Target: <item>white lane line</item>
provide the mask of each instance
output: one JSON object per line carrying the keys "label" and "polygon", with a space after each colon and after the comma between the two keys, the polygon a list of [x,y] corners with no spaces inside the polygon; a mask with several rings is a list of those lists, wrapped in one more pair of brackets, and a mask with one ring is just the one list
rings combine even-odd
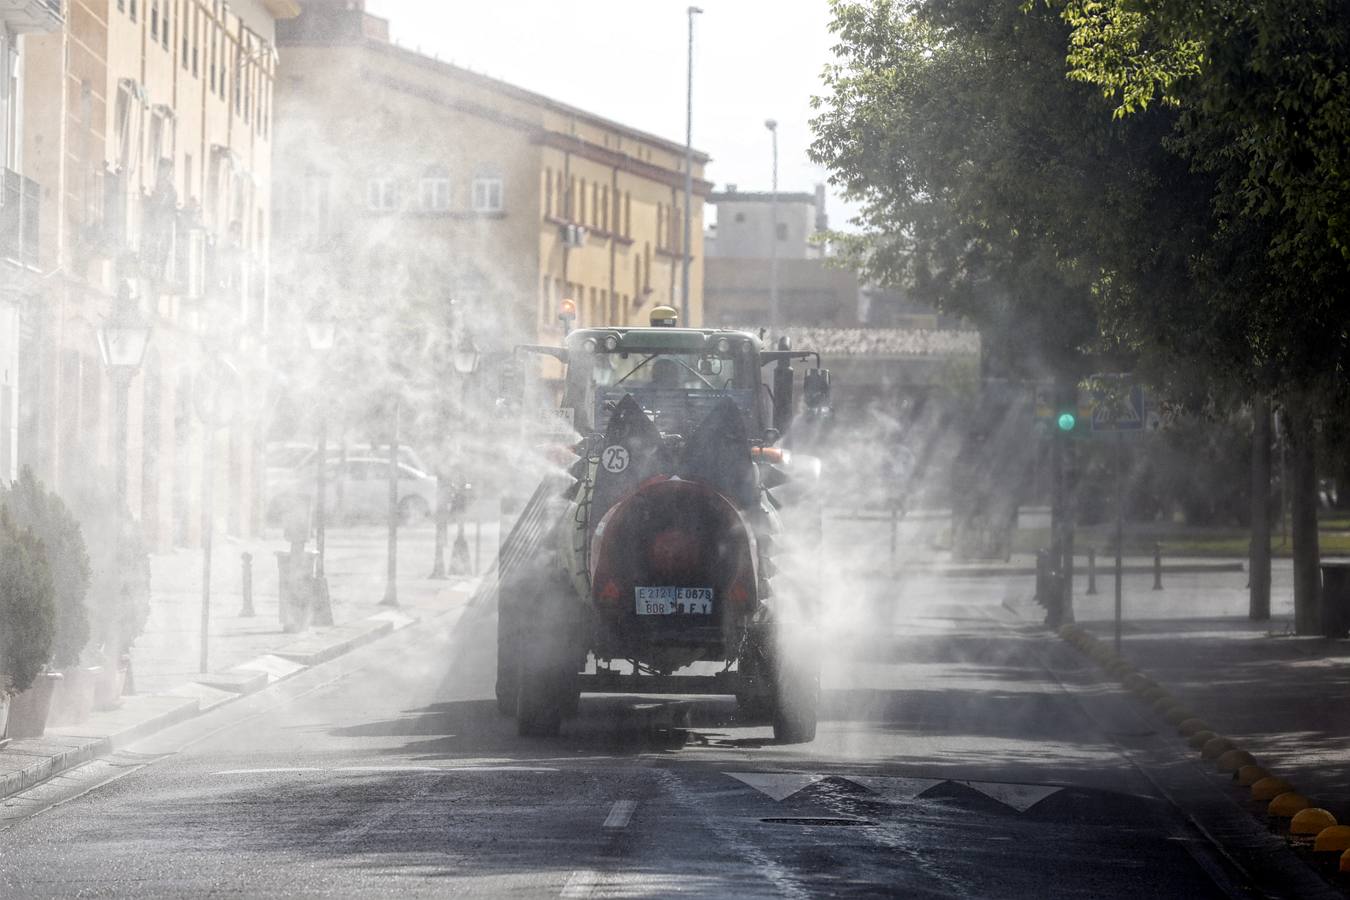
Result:
{"label": "white lane line", "polygon": [[348,766],[327,768],[317,767],[280,767],[222,770],[211,773],[217,776],[230,776],[264,774],[314,773],[348,773],[375,774],[451,772],[525,772],[548,773],[560,771],[554,767],[502,766]]}
{"label": "white lane line", "polygon": [[637,803],[632,800],[617,800],[613,805],[602,827],[611,830],[623,829],[627,826],[635,810]]}
{"label": "white lane line", "polygon": [[572,872],[565,883],[560,893],[561,898],[589,898],[594,892],[600,879],[600,873],[587,869],[579,869]]}

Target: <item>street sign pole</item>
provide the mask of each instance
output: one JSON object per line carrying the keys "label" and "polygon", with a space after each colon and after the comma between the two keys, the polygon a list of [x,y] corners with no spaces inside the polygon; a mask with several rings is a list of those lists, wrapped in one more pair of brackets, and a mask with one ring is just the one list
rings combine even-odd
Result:
{"label": "street sign pole", "polygon": [[1121,648],[1122,616],[1123,537],[1124,432],[1116,431],[1116,509],[1115,538],[1114,605],[1114,650],[1119,655]]}

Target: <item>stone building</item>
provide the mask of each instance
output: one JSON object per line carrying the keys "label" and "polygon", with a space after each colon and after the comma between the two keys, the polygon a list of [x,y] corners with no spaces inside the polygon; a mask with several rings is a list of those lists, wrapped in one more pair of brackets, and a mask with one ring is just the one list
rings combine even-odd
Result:
{"label": "stone building", "polygon": [[[66,0],[64,25],[54,32],[26,38],[23,91],[23,161],[42,192],[39,267],[44,275],[25,300],[20,346],[19,458],[59,488],[88,477],[125,479],[127,501],[156,547],[198,540],[207,467],[217,497],[213,518],[228,531],[248,535],[259,519],[260,424],[266,413],[248,400],[265,393],[260,353],[268,328],[273,89],[276,74],[275,23],[300,11],[293,0]],[[130,377],[116,375],[100,360],[100,329],[113,315],[134,317],[152,328],[143,366]],[[124,458],[127,467],[120,477],[113,467]]]}
{"label": "stone building", "polygon": [[[558,308],[564,297],[576,301],[579,325],[640,323],[657,304],[680,305],[683,224],[684,146],[390,43],[387,22],[366,12],[362,0],[314,0],[278,33],[285,64],[278,87],[279,235],[277,305],[297,320],[315,305],[339,301],[367,323],[392,304],[415,302],[437,315],[452,303],[471,318],[474,343],[486,353],[518,341],[554,342],[559,336]],[[694,188],[689,323],[703,319],[702,215],[710,185],[702,179],[706,155],[693,156]]]}

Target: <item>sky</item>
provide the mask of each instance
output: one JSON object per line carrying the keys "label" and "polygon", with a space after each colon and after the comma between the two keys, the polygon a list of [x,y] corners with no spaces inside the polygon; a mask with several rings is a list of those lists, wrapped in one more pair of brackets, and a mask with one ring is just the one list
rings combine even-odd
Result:
{"label": "sky", "polygon": [[[393,39],[402,45],[543,94],[557,100],[683,144],[685,134],[688,0],[488,0],[367,0],[368,11],[390,19]],[[720,190],[732,183],[742,190],[769,190],[772,170],[772,139],[763,122],[771,117],[779,123],[779,189],[784,192],[809,191],[828,178],[826,171],[808,161],[810,97],[821,92],[821,70],[831,58],[828,0],[701,0],[695,28],[693,147],[713,156],[707,174]],[[828,208],[832,227],[846,228],[847,209],[832,192]]]}

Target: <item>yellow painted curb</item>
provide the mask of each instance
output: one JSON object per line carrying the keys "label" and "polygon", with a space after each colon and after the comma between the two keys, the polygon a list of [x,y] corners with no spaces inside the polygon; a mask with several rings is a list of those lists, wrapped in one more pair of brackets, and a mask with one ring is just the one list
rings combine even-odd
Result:
{"label": "yellow painted curb", "polygon": [[1239,768],[1235,775],[1236,780],[1239,786],[1250,787],[1263,779],[1270,777],[1269,772],[1259,765],[1253,764],[1249,764]]}
{"label": "yellow painted curb", "polygon": [[1236,748],[1234,744],[1230,739],[1222,737],[1216,737],[1202,744],[1201,750],[1202,758],[1208,760],[1216,760],[1224,754]]}
{"label": "yellow painted curb", "polygon": [[1187,743],[1194,749],[1200,750],[1205,744],[1219,736],[1211,731],[1206,730],[1192,733],[1187,739]]}
{"label": "yellow painted curb", "polygon": [[1292,791],[1293,786],[1284,779],[1273,776],[1268,776],[1257,781],[1251,785],[1251,796],[1254,801],[1267,802],[1271,801],[1281,794]]}
{"label": "yellow painted curb", "polygon": [[1179,703],[1164,714],[1165,721],[1174,726],[1178,726],[1182,723],[1194,717],[1193,713],[1186,707]]}
{"label": "yellow painted curb", "polygon": [[1231,749],[1218,756],[1217,765],[1219,771],[1227,773],[1234,773],[1247,766],[1255,766],[1255,759],[1249,752],[1238,749]]}
{"label": "yellow painted curb", "polygon": [[1199,732],[1210,730],[1208,724],[1198,718],[1192,718],[1183,721],[1178,725],[1178,729],[1182,736],[1188,737]]}
{"label": "yellow painted curb", "polygon": [[1335,816],[1327,810],[1315,807],[1309,807],[1297,812],[1292,818],[1290,826],[1290,833],[1296,835],[1313,836],[1318,835],[1324,830],[1338,824]]}
{"label": "yellow painted curb", "polygon": [[1287,791],[1279,794],[1270,801],[1267,807],[1267,814],[1274,817],[1283,818],[1291,818],[1299,812],[1308,809],[1312,803],[1304,796],[1293,791]]}
{"label": "yellow painted curb", "polygon": [[1316,835],[1313,850],[1317,852],[1344,852],[1350,849],[1350,826],[1333,825],[1324,829]]}

